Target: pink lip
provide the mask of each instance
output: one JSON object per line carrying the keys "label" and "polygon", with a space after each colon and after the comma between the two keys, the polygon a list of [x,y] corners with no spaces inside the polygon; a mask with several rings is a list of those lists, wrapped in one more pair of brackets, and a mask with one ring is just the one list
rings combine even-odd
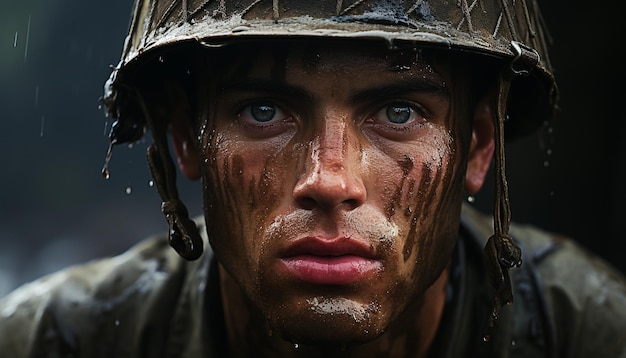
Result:
{"label": "pink lip", "polygon": [[308,237],[296,241],[285,250],[279,259],[290,275],[303,281],[315,284],[342,285],[354,283],[368,277],[373,273],[381,269],[382,265],[380,261],[376,260],[372,251],[368,245],[356,240],[347,238],[323,239]]}

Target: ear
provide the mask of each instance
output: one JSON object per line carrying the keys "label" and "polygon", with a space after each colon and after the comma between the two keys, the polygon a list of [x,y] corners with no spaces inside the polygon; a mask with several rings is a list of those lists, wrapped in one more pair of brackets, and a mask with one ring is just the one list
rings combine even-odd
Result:
{"label": "ear", "polygon": [[199,150],[197,146],[196,134],[193,127],[192,114],[188,100],[182,88],[178,84],[168,83],[171,91],[170,103],[171,131],[174,150],[179,168],[183,175],[190,180],[196,180],[200,178],[200,173]]}
{"label": "ear", "polygon": [[475,109],[472,132],[472,136],[468,158],[468,162],[465,180],[465,189],[470,194],[475,194],[481,188],[484,183],[485,177],[489,169],[494,152],[495,143],[494,138],[495,96],[490,92],[479,101]]}

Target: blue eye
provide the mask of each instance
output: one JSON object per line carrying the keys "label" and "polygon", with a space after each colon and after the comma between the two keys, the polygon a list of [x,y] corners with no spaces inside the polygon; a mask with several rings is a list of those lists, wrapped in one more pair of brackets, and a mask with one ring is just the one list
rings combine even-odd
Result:
{"label": "blue eye", "polygon": [[399,124],[408,124],[420,119],[423,120],[423,117],[420,111],[416,110],[413,106],[402,103],[396,103],[387,105],[380,109],[375,115],[376,121],[384,123]]}
{"label": "blue eye", "polygon": [[405,123],[411,119],[411,115],[413,111],[410,107],[406,106],[393,106],[389,105],[391,106],[387,106],[386,114],[389,121],[393,123],[400,124]]}
{"label": "blue eye", "polygon": [[281,120],[285,120],[287,117],[286,113],[279,107],[269,102],[256,102],[258,103],[253,103],[246,106],[239,112],[239,118],[244,121],[251,124],[267,124]]}
{"label": "blue eye", "polygon": [[266,104],[254,104],[256,105],[251,105],[249,110],[252,118],[253,119],[259,122],[267,122],[271,121],[276,116],[277,110],[274,106]]}

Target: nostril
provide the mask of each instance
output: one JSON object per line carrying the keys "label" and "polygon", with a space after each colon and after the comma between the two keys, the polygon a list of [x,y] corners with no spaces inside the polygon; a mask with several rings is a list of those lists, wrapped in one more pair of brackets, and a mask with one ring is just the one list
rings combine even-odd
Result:
{"label": "nostril", "polygon": [[354,210],[365,202],[366,196],[366,192],[363,183],[359,178],[344,170],[342,173],[336,173],[330,174],[327,172],[323,175],[316,176],[314,179],[310,177],[302,180],[296,184],[293,193],[294,200],[300,207],[307,210],[320,209],[325,211],[338,209],[345,210]]}
{"label": "nostril", "polygon": [[308,210],[312,210],[317,206],[318,206],[316,202],[313,198],[307,197],[303,197],[299,198],[296,198],[296,201],[299,206],[303,209]]}
{"label": "nostril", "polygon": [[342,204],[347,207],[348,210],[353,210],[359,207],[363,203],[359,200],[355,199],[348,199],[350,200],[345,200]]}

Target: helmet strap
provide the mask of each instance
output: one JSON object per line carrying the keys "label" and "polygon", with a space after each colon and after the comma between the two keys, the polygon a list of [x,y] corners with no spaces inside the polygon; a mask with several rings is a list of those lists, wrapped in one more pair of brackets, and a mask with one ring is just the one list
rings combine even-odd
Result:
{"label": "helmet strap", "polygon": [[490,329],[494,327],[502,306],[513,302],[512,288],[508,270],[513,267],[519,267],[521,263],[521,251],[509,234],[510,218],[511,217],[509,204],[508,187],[505,170],[504,125],[506,117],[505,109],[510,85],[510,76],[501,75],[498,82],[498,88],[494,131],[495,141],[495,180],[494,195],[495,195],[493,216],[494,220],[494,234],[488,240],[484,250],[484,257],[487,267],[488,278],[495,291],[493,307],[488,323],[488,332],[484,339],[490,339]]}
{"label": "helmet strap", "polygon": [[151,118],[150,113],[140,93],[134,92],[146,118],[146,121],[154,141],[147,150],[147,161],[158,192],[162,199],[161,209],[169,226],[169,243],[180,256],[187,260],[197,260],[203,252],[203,242],[195,222],[189,218],[188,210],[180,199],[176,184],[176,168],[169,150],[167,138],[167,123],[163,121],[156,121]]}
{"label": "helmet strap", "polygon": [[488,240],[484,249],[484,259],[486,263],[488,279],[495,290],[493,308],[488,321],[488,331],[484,338],[488,340],[490,336],[490,330],[495,326],[501,307],[513,303],[513,296],[509,270],[514,267],[520,267],[522,263],[521,250],[509,234],[511,216],[505,166],[505,137],[504,132],[507,116],[506,112],[508,97],[512,79],[516,76],[527,76],[539,61],[539,54],[534,50],[526,47],[515,41],[511,41],[511,48],[515,55],[508,66],[504,67],[499,77],[496,101],[496,114],[494,118],[495,162],[494,208],[493,212],[494,234]]}

